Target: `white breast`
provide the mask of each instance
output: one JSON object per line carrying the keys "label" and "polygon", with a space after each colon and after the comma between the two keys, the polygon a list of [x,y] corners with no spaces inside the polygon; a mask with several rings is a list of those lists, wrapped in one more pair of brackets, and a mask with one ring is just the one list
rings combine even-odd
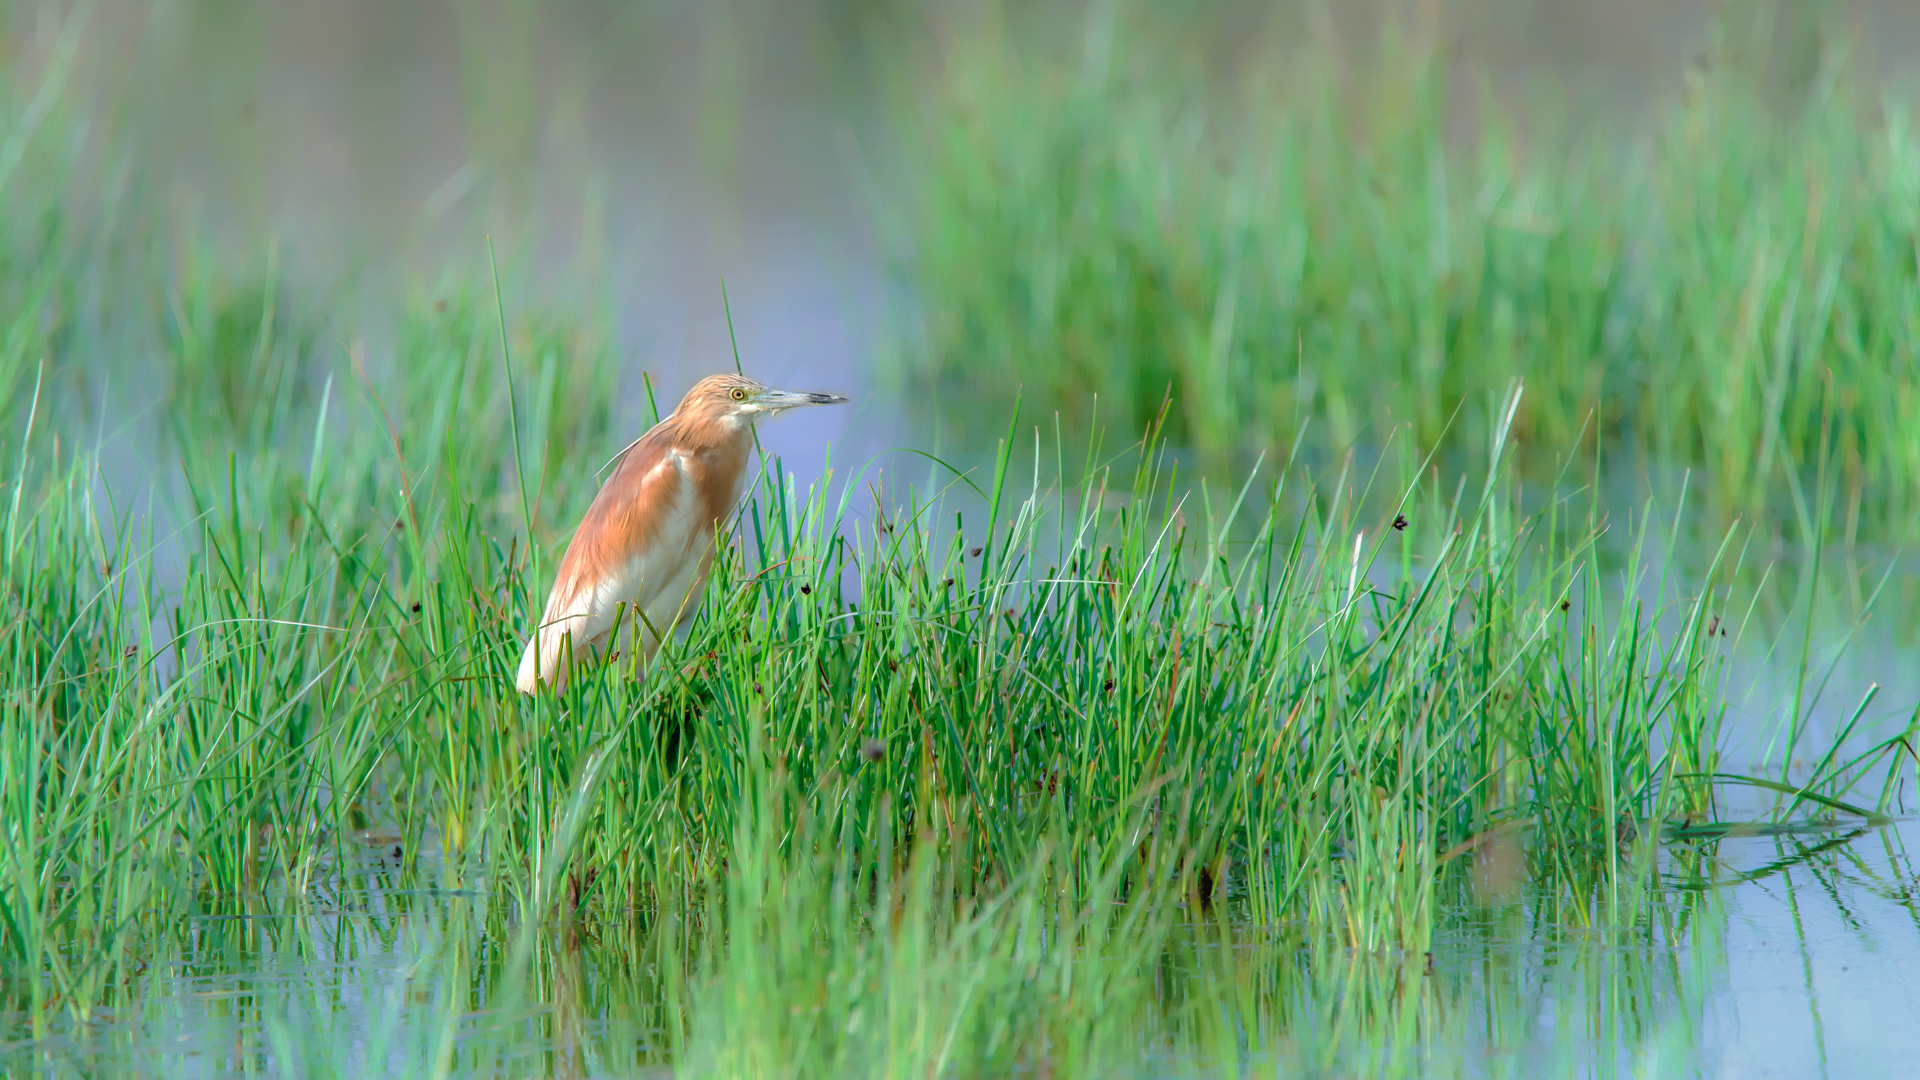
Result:
{"label": "white breast", "polygon": [[[646,526],[619,545],[625,557],[613,556],[586,574],[568,574],[565,567],[550,596],[538,633],[530,637],[516,681],[523,692],[534,693],[536,666],[558,688],[566,684],[565,655],[570,652],[577,664],[613,652],[630,661],[637,645],[645,663],[665,636],[695,613],[713,556],[714,526],[709,502],[700,497],[686,455],[669,449],[628,491],[637,491]],[[575,550],[570,546],[566,564],[574,564]]]}
{"label": "white breast", "polygon": [[[595,645],[613,639],[615,649],[625,655],[630,648],[637,622],[645,651],[649,657],[663,635],[692,615],[699,601],[712,548],[713,528],[687,470],[686,457],[676,452],[667,455],[655,469],[676,471],[679,475],[663,486],[674,492],[670,505],[662,508],[661,522],[650,543],[634,554],[620,569],[599,584],[591,606],[600,617],[592,621]],[[618,628],[612,625],[616,611],[627,611]],[[635,620],[631,613],[637,609],[645,620]]]}

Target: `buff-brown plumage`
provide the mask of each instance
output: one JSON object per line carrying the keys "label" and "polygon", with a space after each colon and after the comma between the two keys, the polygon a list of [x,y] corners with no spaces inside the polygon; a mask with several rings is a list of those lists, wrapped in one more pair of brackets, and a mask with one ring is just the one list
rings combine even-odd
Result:
{"label": "buff-brown plumage", "polygon": [[540,621],[531,631],[515,680],[522,693],[534,693],[542,683],[564,688],[570,666],[628,652],[637,636],[643,659],[650,660],[662,637],[694,613],[714,555],[715,533],[737,503],[751,455],[753,420],[795,407],[845,402],[842,396],[771,390],[741,375],[718,375],[698,381],[675,410],[627,448],[583,518],[562,559]]}

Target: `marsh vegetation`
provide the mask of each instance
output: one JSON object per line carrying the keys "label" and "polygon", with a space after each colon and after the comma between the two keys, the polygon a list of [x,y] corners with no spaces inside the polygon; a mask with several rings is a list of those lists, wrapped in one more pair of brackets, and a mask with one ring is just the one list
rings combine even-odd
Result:
{"label": "marsh vegetation", "polygon": [[[1222,88],[1146,68],[1152,20],[1097,8],[1065,41],[972,25],[903,106],[904,192],[880,210],[913,298],[871,378],[952,441],[849,461],[764,454],[694,620],[643,679],[615,663],[538,699],[514,693],[510,668],[599,466],[659,409],[602,318],[541,294],[529,247],[394,292],[377,317],[269,257],[235,260],[113,182],[61,96],[79,15],[8,108],[0,172],[0,476],[0,830],[0,1068],[53,1074],[902,1076],[1609,1075],[1737,1058],[1701,1038],[1744,887],[1815,876],[1861,926],[1910,914],[1914,873],[1900,840],[1920,714],[1874,689],[1836,700],[1837,649],[1887,608],[1898,648],[1916,460],[1912,348],[1920,158],[1897,108],[1868,117],[1837,76],[1809,82],[1787,121],[1757,83],[1709,77],[1632,152],[1554,154],[1489,109],[1463,150],[1445,71],[1416,38],[1391,47],[1364,93],[1304,60],[1275,85]],[[1757,718],[1742,713],[1740,661],[1756,641],[1792,695]],[[1692,466],[1686,484],[1622,504],[1613,476]]]}

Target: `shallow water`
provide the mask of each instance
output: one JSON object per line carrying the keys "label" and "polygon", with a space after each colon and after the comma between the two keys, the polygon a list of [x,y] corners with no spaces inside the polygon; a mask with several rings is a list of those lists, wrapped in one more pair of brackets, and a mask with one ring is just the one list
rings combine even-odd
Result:
{"label": "shallow water", "polygon": [[[1320,1055],[1350,1061],[1375,1040],[1413,1039],[1420,1047],[1403,1074],[1862,1077],[1901,1075],[1920,1040],[1920,878],[1911,853],[1920,825],[1909,818],[1886,827],[1667,845],[1662,891],[1617,906],[1537,895],[1483,858],[1437,923],[1431,964],[1391,1016],[1365,1020],[1366,992],[1340,962],[1295,982],[1299,945],[1266,927],[1196,923],[1163,963],[1233,983],[1246,1017],[1239,1063],[1251,1076]],[[513,949],[509,924],[489,919],[475,890],[398,889],[392,861],[373,858],[337,889],[186,918],[160,947],[130,1001],[99,1009],[87,1024],[60,1021],[46,1038],[31,1039],[12,1013],[0,1038],[0,1070],[56,1076],[208,1077],[234,1075],[413,1075],[445,1052],[457,1075],[663,1076],[676,1044],[665,1029],[669,1006],[660,978],[619,961],[619,928],[566,936],[532,965],[520,992],[503,976]],[[1141,1075],[1217,1075],[1221,1062],[1204,1048],[1171,1044],[1142,1017]],[[1283,1041],[1264,1023],[1290,1007],[1294,1025]]]}
{"label": "shallow water", "polygon": [[[367,290],[450,263],[474,277],[489,232],[552,275],[550,288],[606,303],[632,370],[622,414],[638,422],[640,369],[655,373],[664,399],[732,361],[720,284],[725,279],[743,361],[766,381],[855,393],[855,407],[805,412],[768,427],[763,440],[806,483],[818,476],[823,443],[845,464],[927,439],[903,428],[901,405],[870,393],[869,366],[893,308],[866,194],[877,173],[870,58],[855,35],[819,31],[826,5],[690,6],[639,17],[574,3],[529,18],[509,4],[473,7],[269,4],[231,21],[196,3],[154,6],[102,4],[83,53],[78,95],[134,145],[154,184],[236,250],[256,254],[273,232],[294,275],[326,281],[369,267]],[[1435,1070],[1487,1075],[1895,1076],[1920,1044],[1920,880],[1909,854],[1920,824],[1907,820],[1861,833],[1727,838],[1667,857],[1670,890],[1625,914],[1539,898],[1487,867],[1442,916],[1422,1007]],[[619,943],[552,948],[524,994],[503,992],[497,978],[513,943],[481,892],[443,889],[375,865],[333,890],[186,917],[155,948],[136,997],[34,1038],[16,1011],[0,1019],[0,1070],[47,1075],[409,1074],[451,1045],[457,1072],[640,1075],[670,1056],[661,988],[606,962]],[[1603,87],[1609,106],[1629,110],[1678,83],[1680,63],[1697,48],[1708,4],[1590,3],[1551,5],[1513,22],[1464,19],[1461,40],[1523,89],[1551,76]],[[1883,735],[1903,723],[1920,697],[1910,606],[1877,615],[1813,708],[1815,732],[1830,730],[1877,681],[1869,727]],[[1798,685],[1788,613],[1777,613],[1735,651],[1731,676],[1735,767],[1778,768],[1776,729]],[[1907,4],[1854,4],[1883,66],[1920,38]],[[1244,925],[1211,945],[1256,970],[1296,964],[1295,948]],[[37,56],[63,8],[18,9],[9,51]],[[1351,989],[1332,971],[1284,988],[1332,1018]],[[1145,1075],[1217,1072],[1216,1062],[1142,1042]],[[1291,1059],[1251,1032],[1238,1068],[1257,1075]],[[1853,618],[1836,602],[1814,637],[1832,643]],[[120,491],[151,480],[130,440]]]}

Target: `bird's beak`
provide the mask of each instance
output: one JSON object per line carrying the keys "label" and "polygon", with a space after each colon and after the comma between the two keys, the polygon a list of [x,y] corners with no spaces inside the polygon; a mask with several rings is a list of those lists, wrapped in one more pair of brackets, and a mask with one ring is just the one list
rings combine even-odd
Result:
{"label": "bird's beak", "polygon": [[850,400],[844,395],[768,389],[756,397],[753,403],[761,412],[776,413],[793,408],[846,403]]}

